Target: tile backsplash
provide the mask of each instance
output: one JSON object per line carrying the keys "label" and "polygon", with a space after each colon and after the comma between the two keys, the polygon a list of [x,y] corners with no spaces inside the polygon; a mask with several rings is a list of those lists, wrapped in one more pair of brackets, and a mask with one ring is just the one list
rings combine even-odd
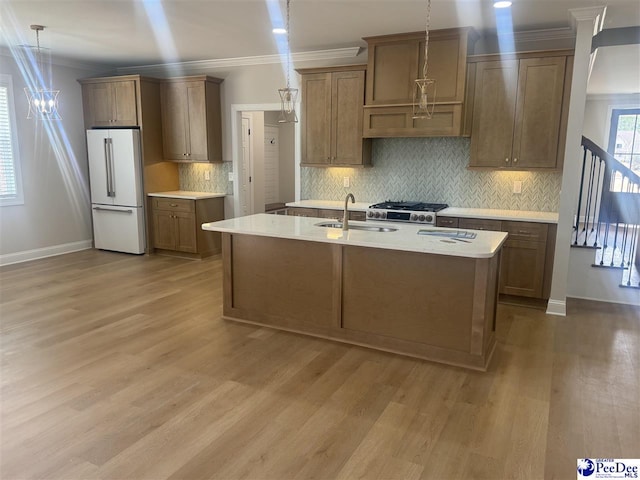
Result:
{"label": "tile backsplash", "polygon": [[[467,169],[470,152],[470,140],[466,138],[395,138],[373,140],[373,167],[364,169],[346,168],[321,168],[301,167],[301,199],[342,200],[346,191],[354,193],[357,201],[409,200],[445,203],[456,207],[548,211],[558,211],[562,174],[553,172],[503,171],[480,171]],[[522,181],[522,194],[513,194],[514,181]],[[343,186],[343,177],[350,177],[351,185],[347,190]]]}
{"label": "tile backsplash", "polygon": [[[224,162],[215,164],[205,163],[183,164],[179,164],[179,184],[181,190],[192,191],[222,193],[229,195],[233,195],[233,183],[228,180],[228,174],[233,171],[233,167],[232,162]],[[205,180],[205,172],[209,171],[210,176],[210,180]]]}

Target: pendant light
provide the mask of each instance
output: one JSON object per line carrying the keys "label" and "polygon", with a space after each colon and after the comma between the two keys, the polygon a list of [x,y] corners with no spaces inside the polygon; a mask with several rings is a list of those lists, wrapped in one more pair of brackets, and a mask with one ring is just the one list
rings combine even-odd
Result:
{"label": "pendant light", "polygon": [[290,83],[290,63],[291,59],[290,40],[290,0],[286,0],[286,5],[286,52],[287,56],[286,67],[286,88],[282,88],[278,90],[281,101],[281,109],[278,121],[280,123],[297,123],[298,119],[295,110],[295,105],[297,101],[298,89],[291,88]]}
{"label": "pendant light", "polygon": [[428,78],[428,59],[429,33],[431,13],[431,0],[427,0],[427,6],[424,55],[424,61],[422,71],[422,77],[415,80],[413,104],[413,119],[422,118],[431,119],[433,114],[435,103],[435,95],[436,89],[435,80]]}
{"label": "pendant light", "polygon": [[34,66],[33,88],[25,87],[24,90],[28,100],[29,108],[27,118],[55,120],[61,119],[58,110],[58,96],[61,91],[52,89],[49,81],[51,77],[51,64],[45,65],[42,59],[42,55],[39,38],[39,34],[45,27],[41,25],[30,25],[31,30],[35,30],[37,43],[35,55],[35,59],[31,59]]}

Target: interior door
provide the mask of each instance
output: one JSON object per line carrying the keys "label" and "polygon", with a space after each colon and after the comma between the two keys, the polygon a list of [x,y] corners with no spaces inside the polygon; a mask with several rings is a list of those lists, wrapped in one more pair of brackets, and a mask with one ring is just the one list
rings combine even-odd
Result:
{"label": "interior door", "polygon": [[113,205],[142,206],[142,191],[140,177],[139,130],[109,130],[109,134],[111,141],[112,187],[113,201]]}
{"label": "interior door", "polygon": [[89,171],[91,198],[91,203],[109,205],[113,205],[113,198],[109,196],[109,177],[108,173],[109,169],[108,156],[109,142],[108,130],[87,130],[87,141],[89,165]]}

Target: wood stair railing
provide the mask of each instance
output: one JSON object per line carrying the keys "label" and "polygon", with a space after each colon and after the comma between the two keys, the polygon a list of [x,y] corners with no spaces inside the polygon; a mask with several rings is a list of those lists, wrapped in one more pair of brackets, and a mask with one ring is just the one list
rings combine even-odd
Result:
{"label": "wood stair railing", "polygon": [[580,181],[580,190],[575,217],[572,247],[592,248],[597,250],[593,267],[618,268],[623,270],[620,287],[640,288],[640,249],[638,244],[640,237],[640,176],[586,137],[582,137],[583,155],[582,175]]}

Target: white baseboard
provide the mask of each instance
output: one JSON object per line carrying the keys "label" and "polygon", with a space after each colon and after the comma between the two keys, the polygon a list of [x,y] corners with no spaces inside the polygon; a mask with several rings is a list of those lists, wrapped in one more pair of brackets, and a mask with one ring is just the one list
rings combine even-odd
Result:
{"label": "white baseboard", "polygon": [[[572,298],[597,302],[614,304],[625,305],[636,307],[640,307],[640,302],[634,301],[628,301],[624,299],[621,300],[617,299],[609,299],[597,298],[586,296],[571,295],[570,298]],[[635,292],[632,288],[628,290]]]}
{"label": "white baseboard", "polygon": [[93,247],[93,240],[89,239],[70,243],[30,250],[8,254],[0,255],[0,266],[8,265],[39,259],[45,258],[77,251],[89,249]]}
{"label": "white baseboard", "polygon": [[546,314],[553,315],[562,316],[566,316],[566,300],[557,300],[549,299],[547,307]]}

